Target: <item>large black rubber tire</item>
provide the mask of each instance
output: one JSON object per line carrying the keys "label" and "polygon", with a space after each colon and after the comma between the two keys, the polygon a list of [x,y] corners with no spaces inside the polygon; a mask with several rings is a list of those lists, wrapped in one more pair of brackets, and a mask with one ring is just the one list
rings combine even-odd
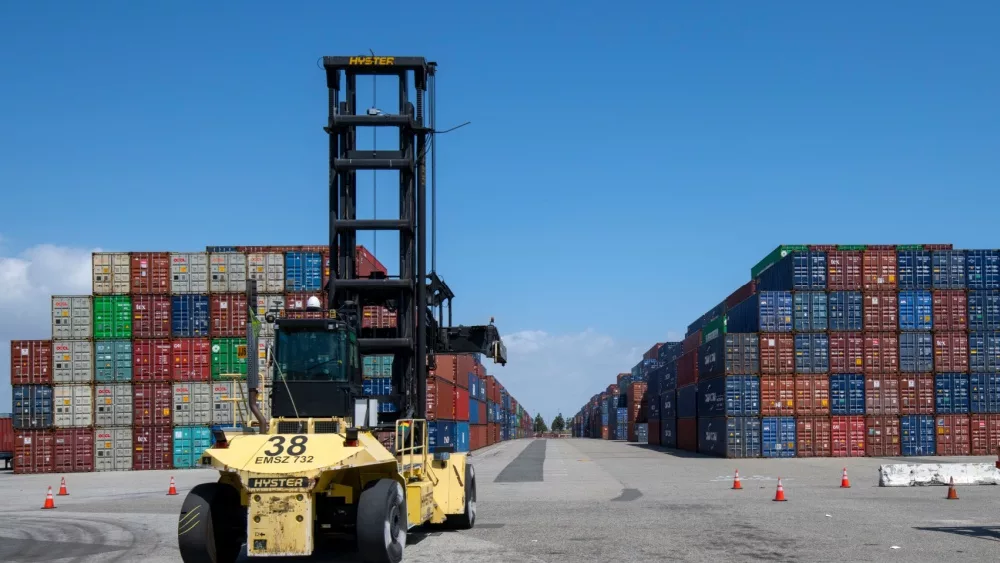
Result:
{"label": "large black rubber tire", "polygon": [[405,495],[402,485],[392,479],[381,479],[360,494],[357,511],[357,540],[359,553],[364,563],[398,563],[402,561],[408,528]]}
{"label": "large black rubber tire", "polygon": [[465,469],[464,490],[465,488],[465,506],[462,514],[448,516],[445,524],[454,529],[465,530],[472,529],[475,525],[477,505],[476,504],[476,482],[475,471],[472,464],[467,461]]}
{"label": "large black rubber tire", "polygon": [[240,506],[239,492],[231,486],[219,483],[203,483],[194,487],[184,500],[178,521],[178,541],[181,558],[185,563],[232,563],[236,561],[242,550],[246,534],[246,510]]}

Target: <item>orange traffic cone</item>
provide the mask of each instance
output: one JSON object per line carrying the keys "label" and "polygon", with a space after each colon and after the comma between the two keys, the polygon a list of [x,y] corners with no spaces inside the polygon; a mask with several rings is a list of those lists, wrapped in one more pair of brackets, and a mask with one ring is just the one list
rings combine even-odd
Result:
{"label": "orange traffic cone", "polygon": [[43,505],[42,509],[56,509],[54,502],[52,489],[49,485],[45,501]]}
{"label": "orange traffic cone", "polygon": [[742,488],[740,479],[739,474],[737,469],[735,473],[734,483],[733,484],[732,489],[735,490],[741,490]]}
{"label": "orange traffic cone", "polygon": [[776,495],[773,501],[782,501],[780,502],[786,501],[782,484],[780,476],[777,485]]}
{"label": "orange traffic cone", "polygon": [[68,496],[69,494],[67,490],[65,478],[66,477],[62,477],[61,480],[60,488],[57,494],[59,496]]}
{"label": "orange traffic cone", "polygon": [[956,490],[954,484],[954,479],[952,476],[950,483],[946,499],[949,500],[958,500],[959,498]]}
{"label": "orange traffic cone", "polygon": [[168,496],[173,496],[178,494],[176,489],[174,477],[172,476],[171,475],[169,489],[167,495]]}
{"label": "orange traffic cone", "polygon": [[839,487],[844,488],[850,488],[851,486],[849,481],[846,466],[843,470],[841,486]]}

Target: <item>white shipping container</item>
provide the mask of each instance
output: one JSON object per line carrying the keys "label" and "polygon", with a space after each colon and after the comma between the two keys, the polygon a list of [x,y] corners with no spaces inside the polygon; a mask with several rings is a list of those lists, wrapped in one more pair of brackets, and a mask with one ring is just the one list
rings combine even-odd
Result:
{"label": "white shipping container", "polygon": [[171,294],[209,294],[209,277],[208,254],[203,252],[192,252],[190,253],[170,253],[171,267]]}
{"label": "white shipping container", "polygon": [[93,426],[93,389],[91,385],[79,384],[72,385],[53,385],[53,394],[54,427],[59,428],[76,428]]}
{"label": "white shipping container", "polygon": [[52,340],[86,340],[92,338],[92,297],[88,296],[55,296],[51,297],[52,305]]}
{"label": "white shipping container", "polygon": [[95,456],[94,465],[96,471],[128,471],[132,469],[132,454],[133,450],[132,435],[132,427],[120,427],[118,428],[99,428],[95,430]]}
{"label": "white shipping container", "polygon": [[281,253],[252,253],[247,255],[247,279],[257,280],[257,292],[262,293],[284,293],[285,281],[284,262],[286,257]]}
{"label": "white shipping container", "polygon": [[212,398],[213,404],[212,425],[232,425],[234,412],[233,403],[226,400],[232,396],[233,386],[231,381],[218,381],[212,383]]}
{"label": "white shipping container", "polygon": [[114,384],[95,384],[94,389],[94,399],[95,427],[110,427],[131,426],[133,422],[133,388],[131,384],[125,383],[118,383]]}
{"label": "white shipping container", "polygon": [[268,311],[277,310],[276,316],[280,316],[283,312],[285,308],[285,296],[272,294],[264,295],[258,294],[256,313],[261,324],[260,336],[269,337],[274,337],[274,323],[270,323],[266,322],[265,317]]}
{"label": "white shipping container", "polygon": [[84,340],[63,340],[52,342],[53,380],[55,384],[66,383],[92,383],[94,379],[93,374],[93,342]]}
{"label": "white shipping container", "polygon": [[186,426],[197,425],[211,425],[213,421],[213,383],[174,383],[173,388],[173,407],[172,420],[174,425],[182,425]]}
{"label": "white shipping container", "polygon": [[126,295],[130,293],[131,280],[130,275],[131,260],[129,253],[94,252],[92,256],[93,280],[93,295]]}
{"label": "white shipping container", "polygon": [[210,292],[215,293],[242,293],[246,291],[247,260],[245,254],[234,252],[226,252],[222,253],[209,253],[210,273]]}

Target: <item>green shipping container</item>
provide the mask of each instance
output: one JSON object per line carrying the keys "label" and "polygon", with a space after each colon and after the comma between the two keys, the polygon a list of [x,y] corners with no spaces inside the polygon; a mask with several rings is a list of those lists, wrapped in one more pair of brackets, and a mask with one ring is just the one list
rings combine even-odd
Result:
{"label": "green shipping container", "polygon": [[369,378],[392,377],[392,368],[394,357],[393,355],[367,355],[363,357],[363,378]]}
{"label": "green shipping container", "polygon": [[751,279],[755,279],[765,270],[778,261],[786,256],[791,252],[796,251],[807,251],[809,246],[803,245],[780,245],[763,259],[751,268]]}
{"label": "green shipping container", "polygon": [[[211,355],[211,371],[213,380],[231,380],[231,378],[223,378],[221,374],[241,374],[241,380],[246,380],[247,369],[245,349],[246,345],[246,340],[242,338],[221,338],[212,340]],[[243,353],[241,358],[241,348]]]}
{"label": "green shipping container", "polygon": [[895,249],[898,251],[920,251],[924,250],[924,245],[920,244],[914,245],[896,245]]}
{"label": "green shipping container", "polygon": [[715,338],[723,337],[726,333],[727,325],[727,315],[721,315],[706,324],[702,329],[702,344],[706,343]]}
{"label": "green shipping container", "polygon": [[836,249],[843,251],[863,251],[867,250],[867,245],[838,245]]}
{"label": "green shipping container", "polygon": [[93,339],[132,339],[132,304],[130,296],[115,296],[94,296],[93,303]]}

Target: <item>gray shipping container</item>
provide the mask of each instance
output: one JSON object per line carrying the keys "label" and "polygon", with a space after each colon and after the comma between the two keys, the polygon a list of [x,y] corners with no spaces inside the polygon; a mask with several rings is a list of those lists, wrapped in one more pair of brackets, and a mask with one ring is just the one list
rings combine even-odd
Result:
{"label": "gray shipping container", "polygon": [[82,340],[65,340],[52,342],[53,384],[86,383],[94,382],[93,365],[93,342]]}
{"label": "gray shipping container", "polygon": [[92,336],[92,296],[55,296],[51,297],[52,307],[52,340],[89,340]]}
{"label": "gray shipping container", "polygon": [[92,256],[93,277],[93,295],[126,295],[130,293],[131,280],[130,275],[130,255],[126,253],[117,253],[95,252]]}
{"label": "gray shipping container", "polygon": [[94,379],[97,383],[120,382],[131,382],[133,370],[132,340],[97,340],[94,345],[95,352],[94,357]]}
{"label": "gray shipping container", "polygon": [[211,425],[213,421],[213,383],[184,382],[173,384],[173,407],[172,420],[174,425]]}
{"label": "gray shipping container", "polygon": [[95,426],[102,427],[130,426],[133,422],[133,386],[127,383],[103,384],[94,385],[94,402]]}
{"label": "gray shipping container", "polygon": [[131,427],[121,427],[117,428],[100,428],[95,430],[95,458],[94,463],[95,471],[128,471],[132,469],[133,431]]}
{"label": "gray shipping container", "polygon": [[261,323],[261,327],[260,336],[269,337],[273,337],[274,333],[274,324],[265,321],[265,316],[268,311],[273,309],[284,310],[286,301],[284,295],[267,294],[269,295],[258,295],[257,300],[257,306],[256,313]]}
{"label": "gray shipping container", "polygon": [[170,253],[171,267],[171,294],[207,294],[209,290],[209,277],[208,254],[203,252],[193,252],[189,253]]}
{"label": "gray shipping container", "polygon": [[93,426],[93,387],[88,384],[74,384],[72,385],[53,385],[53,394],[54,427],[59,428],[77,428]]}
{"label": "gray shipping container", "polygon": [[[212,425],[244,425],[254,419],[246,404],[248,396],[247,382],[240,382],[239,387],[234,389],[234,381],[218,381],[212,383]],[[270,417],[269,386],[260,390],[258,398],[258,405],[265,417]],[[234,398],[238,401],[227,401],[226,398]]]}
{"label": "gray shipping container", "polygon": [[648,444],[648,423],[636,423],[636,428],[637,442],[641,444]]}
{"label": "gray shipping container", "polygon": [[211,293],[242,293],[246,291],[247,260],[245,254],[233,252],[209,253],[210,277],[210,283],[209,288]]}
{"label": "gray shipping container", "polygon": [[247,255],[247,278],[257,280],[257,290],[262,293],[285,293],[285,277],[284,264],[285,258],[282,253],[253,253]]}

